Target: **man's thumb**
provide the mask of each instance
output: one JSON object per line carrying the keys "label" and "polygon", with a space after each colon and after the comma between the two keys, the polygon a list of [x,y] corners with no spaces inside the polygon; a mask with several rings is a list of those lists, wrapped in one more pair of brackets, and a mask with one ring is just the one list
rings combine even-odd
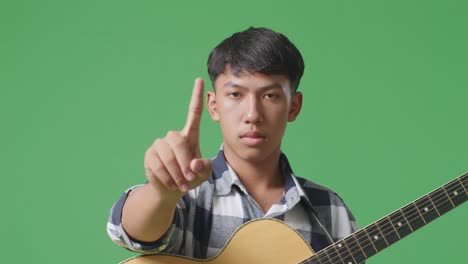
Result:
{"label": "man's thumb", "polygon": [[199,178],[203,180],[206,180],[211,176],[212,172],[212,160],[208,159],[197,158],[192,160],[190,164],[190,168],[198,177]]}

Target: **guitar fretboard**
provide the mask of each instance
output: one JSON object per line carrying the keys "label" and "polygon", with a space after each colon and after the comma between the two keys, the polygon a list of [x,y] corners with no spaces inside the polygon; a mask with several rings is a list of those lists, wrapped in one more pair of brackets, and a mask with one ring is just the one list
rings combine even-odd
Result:
{"label": "guitar fretboard", "polygon": [[414,201],[364,228],[318,252],[311,257],[301,262],[301,264],[358,264],[393,244],[463,203],[468,200],[468,173],[465,174]]}

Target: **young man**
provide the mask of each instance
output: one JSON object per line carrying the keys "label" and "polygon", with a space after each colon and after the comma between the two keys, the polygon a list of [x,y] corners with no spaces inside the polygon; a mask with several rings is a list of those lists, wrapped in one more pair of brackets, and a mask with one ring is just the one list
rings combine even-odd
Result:
{"label": "young man", "polygon": [[158,138],[145,154],[146,184],[129,188],[113,206],[107,228],[109,236],[118,244],[129,249],[143,253],[163,252],[204,259],[215,256],[224,246],[234,231],[244,223],[255,218],[267,217],[280,219],[299,232],[315,251],[319,250],[353,232],[356,228],[354,217],[337,194],[326,188],[294,175],[286,157],[281,151],[281,144],[287,123],[295,120],[300,112],[302,104],[302,94],[296,91],[305,68],[302,57],[297,49],[284,35],[265,28],[250,28],[245,31],[236,33],[219,44],[211,53],[208,60],[208,70],[214,89],[207,93],[206,104],[212,119],[220,124],[223,137],[223,144],[217,156],[211,160],[200,157],[199,130],[203,106],[203,80],[196,78],[185,128],[181,131],[169,131],[164,138]]}

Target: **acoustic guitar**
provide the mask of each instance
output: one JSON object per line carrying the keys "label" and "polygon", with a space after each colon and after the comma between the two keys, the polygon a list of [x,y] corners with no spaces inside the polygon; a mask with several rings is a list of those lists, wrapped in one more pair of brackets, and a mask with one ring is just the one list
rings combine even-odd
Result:
{"label": "acoustic guitar", "polygon": [[297,264],[357,264],[362,262],[417,230],[456,207],[464,203],[468,198],[468,172],[461,176],[408,204],[373,223],[359,230],[345,238],[315,253],[305,240],[294,230],[284,223],[278,220],[269,218],[256,219],[242,225],[232,236],[226,245],[217,256],[206,260],[202,260],[172,255],[159,254],[139,256],[120,262],[126,264],[234,264],[240,263],[245,264],[255,263],[260,264],[266,263]]}

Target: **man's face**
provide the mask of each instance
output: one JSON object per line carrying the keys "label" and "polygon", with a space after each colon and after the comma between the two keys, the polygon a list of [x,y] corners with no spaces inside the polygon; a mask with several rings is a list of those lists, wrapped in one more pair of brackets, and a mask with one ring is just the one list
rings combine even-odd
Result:
{"label": "man's face", "polygon": [[225,157],[246,160],[252,162],[259,162],[280,153],[281,142],[288,122],[294,121],[299,113],[302,105],[302,93],[291,92],[289,79],[282,75],[267,75],[260,73],[251,74],[243,71],[239,76],[235,76],[229,70],[218,76],[215,82],[215,92],[208,91],[207,102],[208,109],[213,120],[220,122],[223,135]]}

